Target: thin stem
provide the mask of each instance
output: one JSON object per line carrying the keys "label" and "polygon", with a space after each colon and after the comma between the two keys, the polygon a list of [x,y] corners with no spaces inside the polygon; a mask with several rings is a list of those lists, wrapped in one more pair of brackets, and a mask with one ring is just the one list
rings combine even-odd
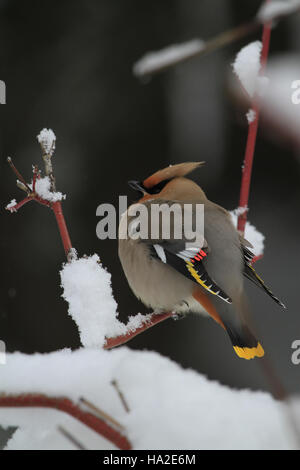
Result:
{"label": "thin stem", "polygon": [[86,449],[81,442],[68,431],[63,427],[62,426],[58,426],[58,431],[72,443],[77,449],[82,450],[86,450]]}
{"label": "thin stem", "polygon": [[7,157],[7,161],[15,174],[16,174],[18,180],[20,180],[24,185],[27,188],[28,192],[31,192],[31,188],[29,186],[26,182],[24,178],[17,169],[13,163],[11,157]]}
{"label": "thin stem", "polygon": [[59,230],[64,249],[67,258],[72,248],[72,244],[70,238],[67,226],[65,220],[62,208],[61,202],[57,201],[52,204],[51,207],[55,216]]}
{"label": "thin stem", "polygon": [[124,335],[118,336],[116,337],[106,338],[106,344],[104,345],[104,349],[111,349],[126,343],[136,336],[157,324],[173,316],[173,313],[169,313],[155,314],[153,313],[150,319],[141,326],[134,331],[130,331]]}
{"label": "thin stem", "polygon": [[[221,33],[211,39],[204,42],[202,47],[195,51],[191,51],[190,53],[185,53],[184,56],[173,58],[175,59],[168,59],[167,63],[162,63],[162,61],[149,65],[144,69],[138,67],[139,62],[135,63],[134,74],[140,78],[144,78],[148,76],[152,76],[193,58],[202,56],[219,49],[248,35],[256,31],[260,27],[260,23],[255,20],[253,20]],[[157,51],[158,56],[161,51]],[[143,61],[143,57],[142,59],[139,61]]]}
{"label": "thin stem", "polygon": [[[245,227],[247,221],[248,205],[251,182],[252,171],[254,155],[256,143],[259,118],[259,107],[255,96],[252,108],[255,114],[255,119],[249,125],[244,161],[241,185],[239,207],[247,210],[241,212],[238,218],[238,230],[244,235]],[[271,30],[271,23],[266,23],[263,28],[261,60],[261,66],[260,75],[264,72],[267,62],[270,42]],[[270,0],[266,0],[267,4]]]}
{"label": "thin stem", "polygon": [[35,165],[33,169],[33,178],[32,187],[32,191],[35,192],[36,184],[36,180],[39,179],[39,171],[37,165]]}
{"label": "thin stem", "polygon": [[131,411],[130,410],[130,409],[123,393],[120,388],[118,383],[116,380],[112,380],[111,384],[115,389],[125,410],[127,412]]}
{"label": "thin stem", "polygon": [[81,397],[80,402],[90,409],[94,414],[99,415],[100,418],[103,419],[108,422],[113,426],[117,428],[122,432],[124,432],[124,426],[122,426],[119,422],[96,406],[85,398]]}
{"label": "thin stem", "polygon": [[131,444],[125,436],[101,418],[89,412],[83,410],[69,399],[64,397],[49,397],[45,395],[37,394],[26,394],[22,395],[8,395],[0,396],[0,407],[40,407],[57,409],[70,415],[80,421],[100,435],[104,437],[117,446],[120,450],[128,450],[132,448]]}

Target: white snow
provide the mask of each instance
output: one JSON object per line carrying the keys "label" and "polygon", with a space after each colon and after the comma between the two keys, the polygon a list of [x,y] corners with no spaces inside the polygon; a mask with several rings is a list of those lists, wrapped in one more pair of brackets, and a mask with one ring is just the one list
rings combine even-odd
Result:
{"label": "white snow", "polygon": [[117,304],[113,298],[111,284],[111,274],[101,266],[99,256],[95,254],[93,256],[77,259],[65,264],[60,273],[63,292],[62,296],[69,304],[69,313],[78,326],[79,331],[82,344],[87,347],[101,347],[105,342],[105,336],[117,336],[124,333],[125,326],[117,319]]}
{"label": "white snow", "polygon": [[104,345],[106,337],[113,337],[125,334],[130,331],[134,331],[150,319],[150,314],[146,315],[138,314],[129,318],[127,326],[118,320],[117,304],[113,296],[111,285],[111,274],[102,266],[98,254],[90,256],[72,260],[70,263],[66,263],[60,273],[61,277],[61,285],[63,289],[63,297],[69,304],[69,313],[78,326],[81,342],[83,346],[93,348],[99,348]]}
{"label": "white snow", "polygon": [[13,209],[12,208],[17,204],[16,199],[12,199],[10,203],[6,205],[5,209],[6,208],[8,210],[13,211]]}
{"label": "white snow", "polygon": [[126,332],[131,331],[135,332],[136,330],[144,324],[150,322],[152,316],[151,312],[150,314],[144,314],[138,313],[138,314],[131,316],[130,316],[126,325]]}
{"label": "white snow", "polygon": [[53,192],[49,189],[51,189],[51,183],[50,179],[47,175],[46,177],[42,178],[36,180],[35,190],[38,195],[42,198],[46,200],[51,202],[55,202],[60,201],[66,198],[66,195],[64,195],[60,192]]}
{"label": "white snow", "polygon": [[264,23],[272,21],[278,18],[292,13],[300,8],[300,0],[275,0],[277,1],[272,1],[268,3],[264,3],[259,10],[257,14],[257,18],[260,22]]}
{"label": "white snow", "polygon": [[300,73],[299,58],[297,54],[285,55],[278,56],[270,61],[268,65],[268,75],[270,79],[270,83],[265,93],[260,100],[260,107],[266,118],[266,121],[275,124],[275,130],[271,134],[275,139],[282,138],[286,141],[287,137],[293,137],[300,145]]}
{"label": "white snow", "polygon": [[249,209],[246,207],[238,207],[238,208],[231,212],[232,217],[234,215],[238,217],[238,216],[243,214],[247,212]]}
{"label": "white snow", "polygon": [[250,124],[250,123],[254,122],[254,121],[256,118],[256,113],[253,109],[249,109],[249,110],[246,115],[248,123]]}
{"label": "white snow", "polygon": [[55,149],[56,137],[52,129],[43,128],[37,137],[38,141],[48,155],[53,155]]}
{"label": "white snow", "polygon": [[233,69],[235,73],[239,79],[242,85],[249,95],[251,97],[253,97],[259,86],[260,57],[262,48],[262,43],[259,41],[254,41],[241,49],[237,55],[234,63],[233,64]]}
{"label": "white snow", "polygon": [[184,43],[172,45],[158,51],[150,52],[143,56],[140,60],[135,63],[133,67],[133,71],[134,75],[138,76],[142,76],[148,74],[154,73],[158,69],[165,67],[167,67],[180,60],[183,60],[203,50],[205,46],[205,42],[200,39],[195,39]]}
{"label": "white snow", "polygon": [[[250,250],[257,256],[263,255],[264,250],[264,244],[265,236],[256,229],[249,221],[246,222],[244,238],[247,240],[254,246]],[[239,208],[230,212],[231,217],[234,225],[237,226],[237,222],[238,216],[244,212],[246,208]]]}
{"label": "white snow", "polygon": [[[19,353],[7,354],[7,366],[0,367],[1,390],[9,394],[34,393],[46,394],[53,397],[67,397],[78,403],[79,397],[84,397],[125,426],[128,437],[135,449],[291,449],[294,445],[286,419],[284,405],[276,402],[268,393],[232,390],[191,370],[185,370],[175,363],[153,352],[135,351],[123,347],[112,351],[80,349],[74,352],[66,350],[45,354],[26,355]],[[63,413],[53,410],[10,408],[0,408],[0,425],[5,426],[21,426],[7,445],[7,449],[68,449],[73,447],[57,430],[57,426],[61,425],[89,449],[112,449],[112,445],[81,424]],[[130,412],[126,413],[115,390],[111,384],[111,380],[116,380],[130,408]]]}

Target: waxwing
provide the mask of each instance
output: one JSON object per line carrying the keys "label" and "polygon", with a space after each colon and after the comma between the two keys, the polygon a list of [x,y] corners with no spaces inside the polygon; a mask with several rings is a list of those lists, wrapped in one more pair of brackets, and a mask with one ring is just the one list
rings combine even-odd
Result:
{"label": "waxwing", "polygon": [[[276,303],[285,308],[281,301],[277,299],[254,270],[252,263],[254,255],[249,248],[251,244],[240,235],[232,223],[230,214],[222,207],[210,201],[200,187],[185,176],[205,162],[191,162],[170,166],[153,174],[142,182],[130,181],[130,186],[140,192],[141,198],[138,203],[130,206],[121,219],[119,229],[119,256],[125,274],[132,291],[146,306],[151,307],[155,312],[170,311],[180,315],[189,312],[201,313],[211,317],[227,332],[237,355],[245,360],[263,356],[265,352],[246,324],[250,314],[244,289],[244,276],[267,293]],[[170,229],[167,238],[161,226],[164,215],[174,204],[187,211],[194,224],[200,206],[204,209],[204,230],[192,241],[185,231],[181,229],[182,237],[174,236],[175,229],[182,228],[177,224],[184,224],[185,218],[169,217]],[[147,221],[152,226],[145,237],[141,236],[141,212],[136,209],[147,209]],[[155,221],[148,215],[155,205],[161,208],[162,217]]]}

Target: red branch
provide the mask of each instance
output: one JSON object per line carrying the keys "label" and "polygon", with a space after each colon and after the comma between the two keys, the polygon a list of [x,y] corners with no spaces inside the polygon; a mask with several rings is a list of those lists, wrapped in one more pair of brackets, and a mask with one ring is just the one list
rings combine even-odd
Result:
{"label": "red branch", "polygon": [[[246,209],[238,216],[238,230],[242,233],[244,233],[247,220],[247,214],[252,171],[253,161],[256,143],[257,134],[259,118],[259,106],[254,97],[252,109],[255,111],[255,119],[249,124],[247,141],[246,146],[240,193],[239,207]],[[261,60],[261,67],[260,74],[263,73],[267,63],[270,41],[272,23],[266,23],[263,28]],[[270,0],[266,0],[267,4]]]}
{"label": "red branch", "polygon": [[62,397],[50,397],[39,394],[25,394],[21,395],[12,395],[0,396],[0,407],[40,407],[57,409],[70,415],[80,421],[100,435],[104,437],[117,446],[120,450],[129,450],[132,448],[131,444],[123,434],[115,429],[102,419],[89,412],[83,410],[77,405],[73,403],[70,399]]}
{"label": "red branch", "polygon": [[70,238],[65,220],[63,213],[62,206],[60,201],[59,201],[52,203],[51,207],[54,213],[58,226],[61,238],[64,248],[67,257],[69,253],[72,248],[72,246]]}
{"label": "red branch", "polygon": [[130,331],[124,335],[121,335],[116,337],[106,338],[106,344],[104,345],[104,349],[111,349],[127,342],[133,338],[146,330],[163,321],[171,317],[175,314],[170,313],[154,314],[154,312],[149,320],[145,322],[142,326],[138,328],[134,331]]}

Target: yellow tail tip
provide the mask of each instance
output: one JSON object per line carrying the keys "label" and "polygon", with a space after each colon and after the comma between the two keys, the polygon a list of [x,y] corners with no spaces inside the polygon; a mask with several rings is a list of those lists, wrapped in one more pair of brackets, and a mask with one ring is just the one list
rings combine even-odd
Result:
{"label": "yellow tail tip", "polygon": [[260,358],[264,356],[264,350],[259,342],[256,347],[249,348],[247,347],[242,347],[234,346],[234,349],[237,355],[241,358],[248,360],[258,357]]}

